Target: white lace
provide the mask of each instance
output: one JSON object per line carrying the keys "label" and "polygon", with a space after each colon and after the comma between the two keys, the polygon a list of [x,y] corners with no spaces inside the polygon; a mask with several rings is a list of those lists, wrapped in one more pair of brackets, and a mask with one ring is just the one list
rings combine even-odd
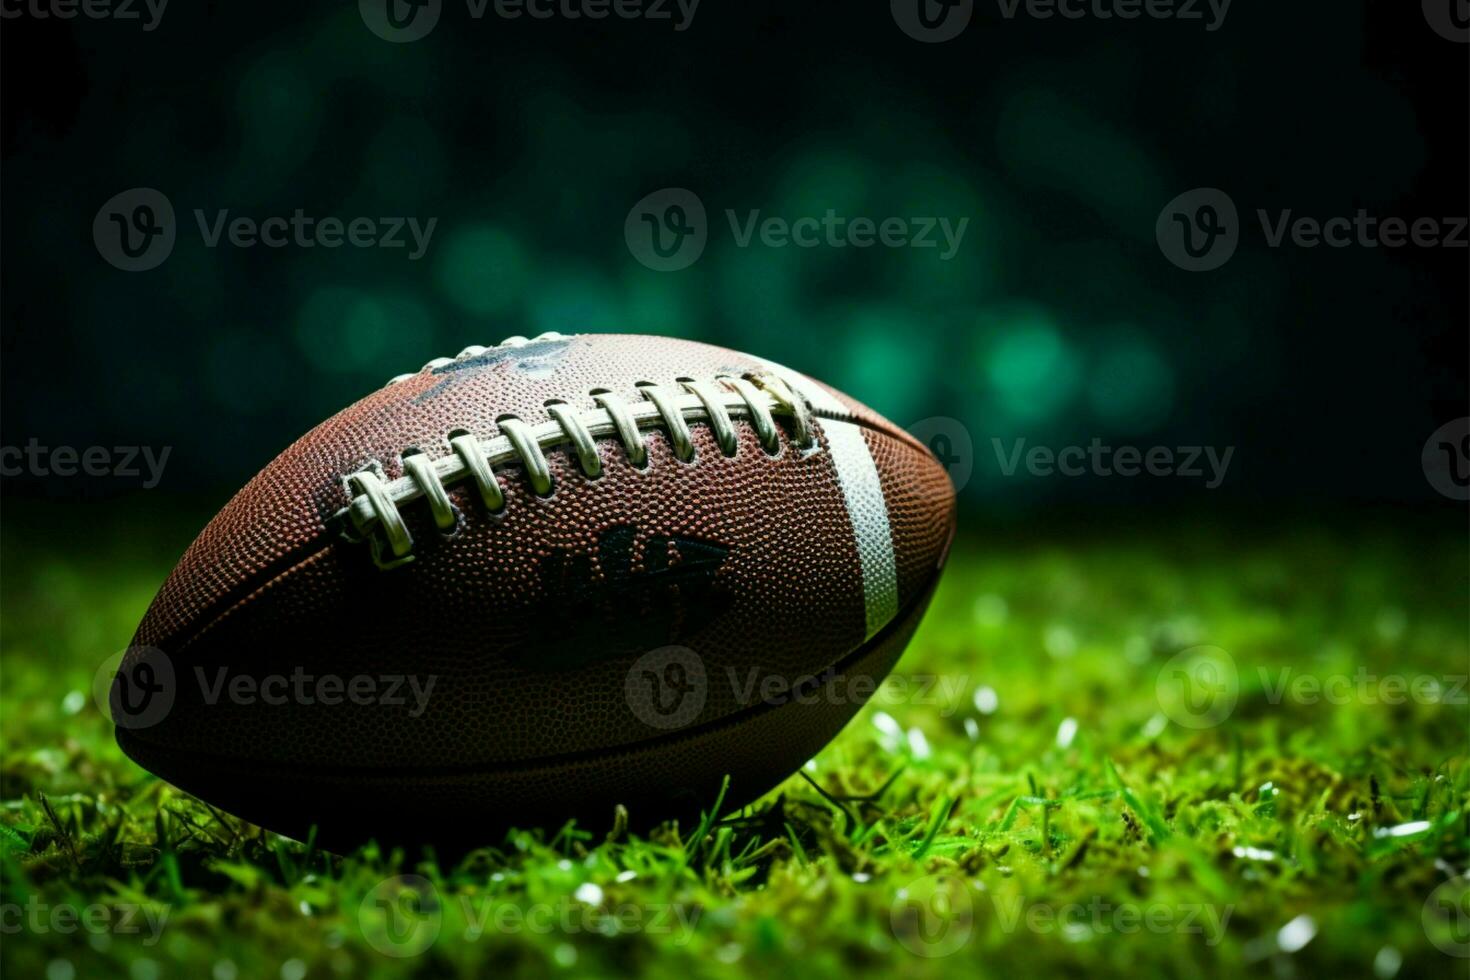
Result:
{"label": "white lace", "polygon": [[[609,438],[619,441],[634,467],[645,468],[648,457],[643,432],[658,428],[667,434],[676,459],[691,463],[695,453],[689,423],[709,425],[722,454],[733,457],[739,449],[734,420],[748,421],[766,452],[774,456],[781,451],[775,417],[788,418],[797,448],[807,452],[817,447],[809,405],[774,374],[750,379],[722,376],[709,381],[684,381],[678,390],[652,385],[639,385],[644,401],[631,404],[606,391],[593,396],[599,408],[581,412],[558,400],[545,405],[550,420],[534,426],[511,416],[497,422],[501,435],[485,440],[465,433],[448,440],[449,452],[435,459],[421,452],[403,457],[403,476],[388,482],[377,469],[367,469],[344,477],[351,501],[337,516],[346,520],[350,537],[371,539],[375,559],[386,568],[412,559],[413,540],[399,509],[408,502],[423,498],[440,530],[453,529],[458,519],[445,487],[466,480],[472,481],[485,507],[499,513],[507,503],[494,469],[505,464],[520,465],[534,493],[544,497],[555,492],[546,450],[565,449],[589,480],[600,477],[603,465],[595,443]],[[459,356],[474,356],[486,349],[471,347]],[[430,362],[429,368],[452,362],[448,358]]]}

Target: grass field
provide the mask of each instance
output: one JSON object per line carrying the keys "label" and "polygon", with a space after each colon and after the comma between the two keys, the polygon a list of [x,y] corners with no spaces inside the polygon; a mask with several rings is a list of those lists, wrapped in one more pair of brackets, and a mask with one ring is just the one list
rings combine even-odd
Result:
{"label": "grass field", "polygon": [[122,757],[90,691],[100,664],[122,646],[195,523],[193,515],[94,518],[8,505],[0,566],[3,906],[0,963],[8,977],[210,977],[594,975],[707,976],[979,975],[1010,978],[1053,975],[1465,976],[1470,946],[1470,788],[1465,524],[1346,519],[1267,530],[1174,518],[1001,528],[967,522],[944,583],[895,680],[820,755],[755,808],[637,838],[554,827],[519,831],[452,866],[368,850],[341,857],[255,830],[164,785]]}

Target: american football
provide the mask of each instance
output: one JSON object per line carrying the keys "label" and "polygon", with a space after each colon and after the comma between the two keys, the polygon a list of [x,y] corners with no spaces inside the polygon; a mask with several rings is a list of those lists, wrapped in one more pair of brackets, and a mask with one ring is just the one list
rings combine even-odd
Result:
{"label": "american football", "polygon": [[840,730],[892,668],[924,612],[954,534],[954,494],[944,469],[921,442],[852,398],[773,362],[696,342],[643,336],[542,334],[435,360],[328,419],[267,464],[198,535],[152,602],[118,671],[111,698],[119,745],[139,764],[213,805],[285,834],[341,846],[367,841],[474,845],[513,825],[578,819],[596,828],[624,818],[644,824],[752,802],[796,770]]}

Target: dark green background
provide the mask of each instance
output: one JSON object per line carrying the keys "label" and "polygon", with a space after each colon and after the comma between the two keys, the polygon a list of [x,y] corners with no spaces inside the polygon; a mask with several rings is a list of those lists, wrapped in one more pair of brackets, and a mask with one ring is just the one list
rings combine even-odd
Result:
{"label": "dark green background", "polygon": [[[1466,251],[1266,248],[1254,211],[1443,218],[1466,213],[1466,47],[1433,34],[1416,3],[1235,3],[1218,31],[1200,22],[1005,19],[987,2],[958,40],[920,45],[898,30],[886,4],[702,2],[687,31],[666,22],[473,19],[455,2],[423,41],[390,45],[366,30],[355,3],[190,5],[176,0],[152,32],[134,22],[17,18],[4,21],[3,444],[173,446],[162,490],[219,498],[320,419],[431,357],[540,330],[649,332],[703,339],[779,359],[845,389],[903,423],[947,414],[971,431],[979,458],[966,498],[1019,505],[1176,501],[1200,504],[1385,500],[1449,507],[1425,482],[1418,455],[1432,429],[1467,412]],[[1195,480],[1001,478],[990,439],[1084,445],[1096,436],[1112,444],[1237,447],[1228,480],[1211,495]],[[947,263],[932,250],[735,248],[724,209],[793,218],[809,215],[969,217],[961,252]],[[428,255],[411,262],[403,250],[203,247],[191,214],[437,217]],[[1171,197],[1200,185],[1225,189],[1250,225],[1238,254],[1219,271],[1193,274],[1170,265],[1155,243],[1154,220]],[[710,247],[691,269],[659,274],[634,261],[623,241],[623,219],[643,195],[670,185],[693,189],[711,212]],[[179,213],[179,244],[159,269],[129,274],[104,263],[91,239],[92,218],[112,195],[140,185],[163,191]],[[11,493],[71,496],[133,492],[137,480],[9,479]]]}

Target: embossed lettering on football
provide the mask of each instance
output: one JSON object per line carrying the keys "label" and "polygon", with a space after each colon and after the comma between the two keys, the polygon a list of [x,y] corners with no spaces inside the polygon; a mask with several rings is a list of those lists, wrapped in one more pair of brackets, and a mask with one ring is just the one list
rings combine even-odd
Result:
{"label": "embossed lettering on football", "polygon": [[111,702],[120,745],[136,762],[212,804],[279,832],[302,838],[314,823],[331,847],[367,841],[469,845],[495,842],[504,828],[578,819],[605,828],[620,803],[642,825],[709,809],[728,775],[727,810],[766,793],[830,741],[893,666],[921,616],[942,567],[954,526],[954,493],[942,467],[919,441],[855,400],[769,361],[703,344],[648,336],[546,334],[435,361],[330,418],[284,451],[235,496],[192,543],[150,607],[115,678]]}

